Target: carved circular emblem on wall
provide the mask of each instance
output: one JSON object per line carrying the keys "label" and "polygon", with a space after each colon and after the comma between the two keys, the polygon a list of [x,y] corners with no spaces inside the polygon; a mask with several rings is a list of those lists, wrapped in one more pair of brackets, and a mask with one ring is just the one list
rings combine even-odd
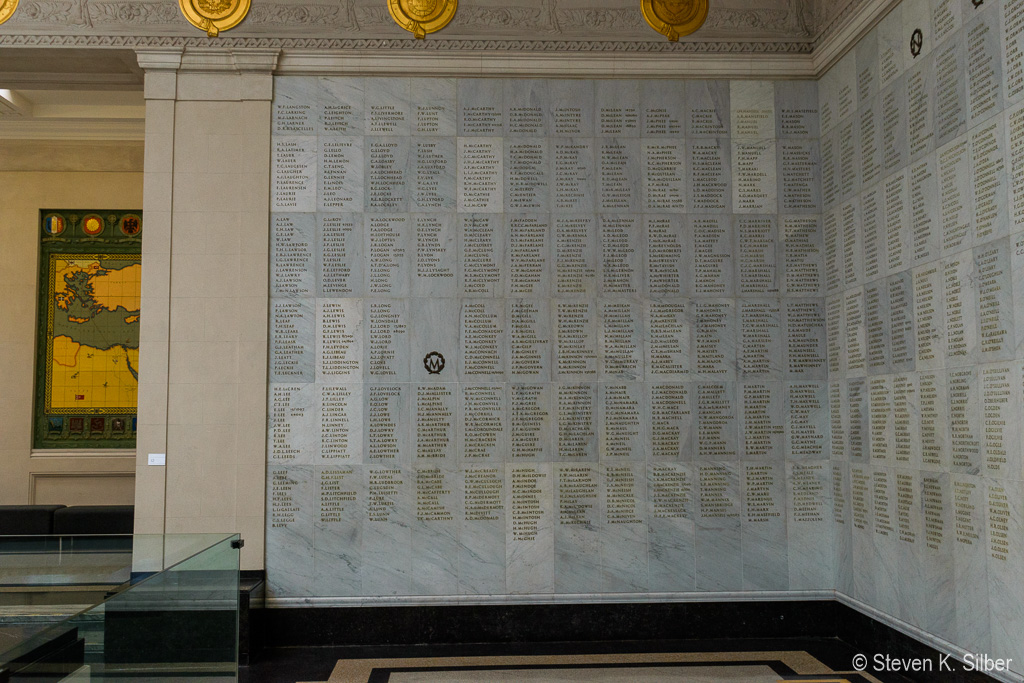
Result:
{"label": "carved circular emblem on wall", "polygon": [[404,29],[411,32],[419,39],[425,38],[426,34],[436,32],[445,27],[453,18],[457,8],[457,0],[388,0],[388,9],[394,21]]}
{"label": "carved circular emblem on wall", "polygon": [[208,36],[215,37],[222,31],[232,28],[241,22],[248,13],[250,6],[250,0],[179,0],[179,5],[182,13],[191,24],[201,30],[206,31]]}
{"label": "carved circular emblem on wall", "polygon": [[0,0],[0,24],[2,24],[12,16],[18,5],[18,0]]}
{"label": "carved circular emblem on wall", "polygon": [[641,8],[644,18],[650,26],[673,42],[698,30],[706,20],[709,9],[709,0],[642,0]]}
{"label": "carved circular emblem on wall", "polygon": [[913,57],[919,56],[923,47],[923,34],[922,30],[918,28],[913,31],[910,43],[910,50]]}
{"label": "carved circular emblem on wall", "polygon": [[427,354],[424,358],[424,366],[429,374],[440,374],[444,368],[446,363],[443,355],[438,352],[434,351]]}

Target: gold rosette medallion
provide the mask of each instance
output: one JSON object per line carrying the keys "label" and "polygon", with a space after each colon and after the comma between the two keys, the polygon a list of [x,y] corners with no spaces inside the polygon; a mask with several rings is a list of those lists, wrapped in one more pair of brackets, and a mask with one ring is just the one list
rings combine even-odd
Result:
{"label": "gold rosette medallion", "polygon": [[207,32],[208,37],[217,37],[221,31],[234,27],[244,19],[250,9],[250,0],[179,0],[180,9],[187,20],[196,27]]}
{"label": "gold rosette medallion", "polygon": [[388,9],[394,21],[402,28],[413,33],[417,39],[424,39],[426,34],[436,32],[445,27],[452,19],[457,9],[457,0],[388,0]]}
{"label": "gold rosette medallion", "polygon": [[0,24],[2,24],[8,20],[14,13],[18,5],[18,0],[0,0]]}
{"label": "gold rosette medallion", "polygon": [[680,36],[686,36],[698,30],[706,20],[709,9],[709,0],[642,0],[642,14],[650,26],[673,42],[678,40]]}

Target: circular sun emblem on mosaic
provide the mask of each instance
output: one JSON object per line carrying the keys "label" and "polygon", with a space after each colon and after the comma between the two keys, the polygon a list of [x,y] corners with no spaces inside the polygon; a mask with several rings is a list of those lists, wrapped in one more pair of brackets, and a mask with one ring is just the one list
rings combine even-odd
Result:
{"label": "circular sun emblem on mosaic", "polygon": [[104,223],[102,217],[95,215],[88,215],[83,219],[82,226],[82,232],[89,236],[96,236],[102,233],[104,229]]}

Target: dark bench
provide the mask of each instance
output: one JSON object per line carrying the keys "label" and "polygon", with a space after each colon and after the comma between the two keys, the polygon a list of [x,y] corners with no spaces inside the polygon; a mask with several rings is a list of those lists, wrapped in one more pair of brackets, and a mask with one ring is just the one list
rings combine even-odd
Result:
{"label": "dark bench", "polygon": [[93,506],[33,505],[2,505],[0,509],[0,536],[88,535],[109,535],[132,534],[134,526],[134,506],[128,505]]}

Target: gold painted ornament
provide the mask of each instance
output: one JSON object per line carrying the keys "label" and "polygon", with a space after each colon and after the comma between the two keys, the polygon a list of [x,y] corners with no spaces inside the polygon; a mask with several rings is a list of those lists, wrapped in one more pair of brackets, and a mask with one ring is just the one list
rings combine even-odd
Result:
{"label": "gold painted ornament", "polygon": [[208,37],[217,37],[221,31],[230,29],[240,23],[248,13],[250,6],[250,0],[179,0],[180,9],[187,20],[196,27],[207,32]]}
{"label": "gold painted ornament", "polygon": [[679,37],[688,35],[699,29],[706,20],[709,9],[709,0],[642,0],[642,14],[650,26],[673,42],[677,41]]}
{"label": "gold painted ornament", "polygon": [[454,16],[457,8],[457,0],[388,0],[388,9],[394,21],[402,28],[413,33],[417,39],[424,39],[427,33],[437,32],[446,26]]}
{"label": "gold painted ornament", "polygon": [[0,0],[0,24],[2,24],[8,20],[14,13],[18,5],[19,0]]}

